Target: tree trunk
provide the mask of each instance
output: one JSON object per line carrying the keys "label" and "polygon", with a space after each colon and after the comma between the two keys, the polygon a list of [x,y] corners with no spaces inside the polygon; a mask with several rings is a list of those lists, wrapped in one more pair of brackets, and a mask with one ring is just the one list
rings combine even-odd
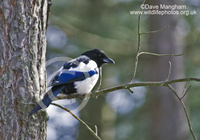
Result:
{"label": "tree trunk", "polygon": [[[150,88],[151,93],[149,96],[150,100],[149,109],[151,123],[150,128],[150,140],[182,140],[186,139],[187,129],[186,119],[182,108],[180,104],[176,98],[171,91],[166,88],[160,87]],[[151,34],[149,38],[149,51],[164,54],[162,53],[171,54],[178,54],[183,53],[183,36],[180,32],[180,27],[178,27],[178,16],[168,15],[162,16],[154,15],[150,15],[149,18],[149,29],[150,31],[154,30],[158,30],[165,27],[169,25],[170,27],[167,29],[158,33]],[[153,80],[157,81],[166,79],[169,68],[169,60],[172,64],[172,70],[169,79],[174,79],[179,78],[184,76],[183,57],[151,57],[151,62],[148,69],[149,73],[149,80]],[[172,5],[177,4],[177,1],[169,0],[150,0],[147,2],[154,5],[165,4]],[[182,93],[184,87],[183,83],[180,83],[172,85],[178,93]]]}
{"label": "tree trunk", "polygon": [[46,47],[46,38],[45,38],[47,18],[47,10],[48,4],[47,0],[36,0],[32,1],[22,0],[1,0],[0,3],[0,129],[0,138],[4,140],[29,139],[35,139],[39,140],[46,139],[46,135],[47,117],[46,113],[42,112],[36,114],[32,116],[28,116],[29,113],[33,108],[41,96],[45,93],[46,89],[45,59]]}

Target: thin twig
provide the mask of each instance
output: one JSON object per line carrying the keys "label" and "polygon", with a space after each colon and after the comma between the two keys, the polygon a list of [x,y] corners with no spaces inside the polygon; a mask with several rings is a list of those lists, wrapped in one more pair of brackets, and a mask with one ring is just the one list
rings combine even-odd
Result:
{"label": "thin twig", "polygon": [[183,99],[186,95],[189,90],[192,86],[191,85],[185,90],[187,91],[183,92],[182,96],[179,98]]}
{"label": "thin twig", "polygon": [[51,104],[60,108],[66,111],[71,114],[71,115],[85,126],[92,134],[96,139],[101,140],[101,139],[98,135],[96,125],[95,126],[95,131],[97,132],[95,132],[82,120],[72,113],[71,111],[64,107],[55,103],[51,103]]}
{"label": "thin twig", "polygon": [[174,94],[177,98],[181,104],[181,106],[182,106],[187,120],[189,129],[192,136],[194,140],[198,140],[197,139],[192,129],[191,123],[190,120],[188,113],[188,112],[184,103],[182,100],[182,98],[180,98],[174,89],[171,85],[167,85],[167,86]]}
{"label": "thin twig", "polygon": [[[138,33],[137,31],[138,40],[137,53],[136,54],[135,63],[134,67],[133,74],[129,82],[129,83],[133,83],[132,82],[134,79],[136,74],[138,62],[138,59],[139,55],[138,55],[140,52],[141,41],[140,26],[141,12],[138,16]],[[146,1],[147,0],[144,0],[142,4],[144,4]],[[141,7],[140,10],[141,11],[142,11]]]}
{"label": "thin twig", "polygon": [[[100,88],[102,83],[102,68],[100,66],[99,71],[99,79],[96,86],[95,85],[95,90],[94,88],[93,92],[97,92]],[[98,96],[94,96],[97,98],[98,98]]]}
{"label": "thin twig", "polygon": [[148,34],[157,33],[161,31],[165,30],[170,27],[169,26],[168,24],[167,26],[161,29],[153,31],[143,32],[139,33],[142,35],[143,34]]}
{"label": "thin twig", "polygon": [[161,54],[149,52],[141,52],[137,55],[142,55],[143,54],[147,55],[160,56],[181,56],[185,53],[177,54]]}
{"label": "thin twig", "polygon": [[178,95],[173,87],[169,84],[167,84],[166,87],[168,87],[178,99],[179,101],[180,99],[179,95]]}
{"label": "thin twig", "polygon": [[95,124],[95,133],[98,137],[98,128]]}
{"label": "thin twig", "polygon": [[129,87],[125,87],[125,89],[127,89],[130,93],[134,93],[132,89]]}
{"label": "thin twig", "polygon": [[167,77],[165,81],[168,81],[171,74],[171,62],[169,60],[169,69],[167,75]]}
{"label": "thin twig", "polygon": [[190,132],[194,140],[198,140],[197,139],[192,129],[192,128],[190,120],[188,113],[188,112],[184,103],[181,99],[180,102],[184,110],[187,120]]}
{"label": "thin twig", "polygon": [[129,82],[130,84],[132,82],[135,77],[137,71],[138,59],[140,51],[140,41],[141,43],[140,38],[141,38],[140,31],[140,21],[141,13],[138,17],[138,43],[137,52],[135,60],[135,64],[133,74]]}

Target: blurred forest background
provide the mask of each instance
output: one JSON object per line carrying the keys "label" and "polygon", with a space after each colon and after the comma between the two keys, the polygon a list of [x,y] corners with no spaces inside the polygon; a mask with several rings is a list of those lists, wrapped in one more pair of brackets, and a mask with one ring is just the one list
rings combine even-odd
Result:
{"label": "blurred forest background", "polygon": [[[103,80],[101,88],[102,89],[121,84],[128,83],[132,75],[137,47],[137,43],[138,15],[131,15],[130,11],[136,11],[140,10],[141,0],[87,0],[83,1],[77,0],[53,0],[49,17],[49,23],[47,31],[47,60],[57,57],[65,56],[73,58],[88,50],[96,48],[104,50],[108,56],[112,58],[116,63],[115,65],[107,65],[103,67]],[[164,88],[154,89],[156,88],[138,87],[133,89],[134,93],[132,94],[127,90],[120,90],[99,96],[98,99],[90,98],[89,102],[81,111],[76,114],[92,128],[97,124],[99,136],[104,140],[170,140],[177,139],[186,140],[192,139],[188,127],[185,116],[182,112],[182,108],[178,105],[179,103],[171,93]],[[158,4],[162,2],[170,4],[179,4],[186,5],[188,10],[196,10],[198,15],[192,15],[186,16],[182,15],[172,16],[153,16],[141,15],[141,31],[158,30],[169,25],[169,28],[156,34],[151,34],[143,35],[141,39],[141,47],[142,51],[148,51],[158,53],[171,53],[176,54],[184,52],[184,55],[176,59],[169,57],[141,56],[139,60],[138,70],[134,82],[158,80],[165,80],[169,66],[168,61],[172,61],[172,75],[170,79],[189,77],[200,77],[200,2],[197,0],[183,0],[178,2],[171,0],[157,0],[149,1],[153,4]],[[90,140],[95,139],[85,127],[64,111],[55,107],[49,106],[48,111],[50,118],[48,122],[47,137],[48,140]],[[190,115],[192,125],[194,132],[199,139],[200,137],[200,92],[200,84],[193,82],[188,84],[193,86],[187,95],[185,102]],[[68,103],[67,109],[77,107],[81,100],[76,101],[59,101],[59,105]],[[50,68],[47,67],[48,74],[57,69],[63,64],[57,63]],[[184,83],[178,88],[181,93],[185,84]]]}

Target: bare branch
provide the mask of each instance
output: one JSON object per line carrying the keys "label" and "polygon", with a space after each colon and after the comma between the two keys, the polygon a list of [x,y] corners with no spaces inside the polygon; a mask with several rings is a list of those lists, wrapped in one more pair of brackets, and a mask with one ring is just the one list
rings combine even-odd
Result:
{"label": "bare branch", "polygon": [[173,87],[169,84],[167,84],[166,87],[168,87],[178,99],[179,101],[180,99],[180,98]]}
{"label": "bare branch", "polygon": [[[129,82],[130,84],[132,82],[135,77],[137,69],[138,61],[138,59],[139,55],[138,55],[140,52],[141,38],[140,30],[140,26],[141,12],[138,17],[138,33],[137,31],[138,39],[137,54],[136,53],[135,64],[133,74]],[[144,0],[142,4],[143,4],[147,1]],[[141,7],[140,10],[141,11],[142,11]]]}
{"label": "bare branch", "polygon": [[168,81],[171,74],[171,62],[169,60],[169,69],[167,75],[166,81]]}
{"label": "bare branch", "polygon": [[137,55],[142,55],[143,54],[147,55],[160,56],[181,56],[185,53],[177,54],[161,54],[149,52],[141,52]]}
{"label": "bare branch", "polygon": [[99,71],[99,79],[96,87],[93,92],[95,92],[99,90],[101,86],[102,80],[102,68],[100,66]]}
{"label": "bare branch", "polygon": [[[185,93],[183,89],[183,93],[181,97],[179,98],[183,99],[186,95],[189,90],[192,86],[190,85],[185,91]],[[184,89],[185,89],[185,88],[184,87]]]}
{"label": "bare branch", "polygon": [[95,124],[95,133],[98,137],[98,128]]}
{"label": "bare branch", "polygon": [[194,140],[198,140],[197,139],[192,129],[191,123],[190,120],[188,113],[188,112],[184,103],[182,100],[182,98],[180,98],[174,89],[171,85],[167,85],[167,86],[174,94],[177,98],[181,104],[181,106],[182,106],[187,120],[189,129],[192,136]]}
{"label": "bare branch", "polygon": [[92,134],[96,139],[100,140],[102,139],[98,136],[96,124],[95,127],[95,132],[82,120],[72,113],[71,111],[64,107],[55,103],[51,103],[51,104],[60,108],[68,112],[69,113],[76,119],[86,127]]}
{"label": "bare branch", "polygon": [[167,25],[167,26],[161,29],[153,31],[143,32],[139,33],[142,35],[143,34],[148,34],[157,33],[167,29],[168,27],[169,29],[169,25]]}
{"label": "bare branch", "polygon": [[[139,87],[143,86],[141,87],[157,86],[166,86],[174,83],[185,82],[192,82],[190,81],[200,82],[200,78],[181,78],[183,79],[178,79],[166,81],[155,81],[141,82],[126,84],[124,84],[113,87],[105,89],[89,94],[83,94],[81,97],[82,98],[86,97],[86,95],[90,96],[94,95],[92,96],[97,96],[109,93],[110,92],[119,90],[124,89],[135,87]],[[69,96],[64,95],[60,96],[61,95],[57,96],[57,99],[67,99],[80,98],[80,96],[79,94],[73,94]]]}
{"label": "bare branch", "polygon": [[125,90],[126,88],[130,93],[134,93],[133,90],[130,89],[132,88],[125,86]]}

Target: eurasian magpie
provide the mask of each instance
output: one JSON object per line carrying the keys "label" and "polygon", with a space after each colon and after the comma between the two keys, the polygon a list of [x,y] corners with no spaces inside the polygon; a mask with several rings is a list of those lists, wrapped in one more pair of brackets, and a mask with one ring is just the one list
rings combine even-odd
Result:
{"label": "eurasian magpie", "polygon": [[44,97],[33,110],[29,113],[30,115],[40,110],[40,109],[47,108],[60,92],[70,95],[70,94],[77,93],[81,95],[85,93],[89,93],[93,88],[97,82],[99,77],[99,68],[105,63],[115,63],[111,58],[107,57],[105,53],[101,50],[97,49],[93,49],[86,52],[82,54],[78,57],[67,62],[61,67],[57,73],[52,79],[49,86],[50,90],[46,93]]}

